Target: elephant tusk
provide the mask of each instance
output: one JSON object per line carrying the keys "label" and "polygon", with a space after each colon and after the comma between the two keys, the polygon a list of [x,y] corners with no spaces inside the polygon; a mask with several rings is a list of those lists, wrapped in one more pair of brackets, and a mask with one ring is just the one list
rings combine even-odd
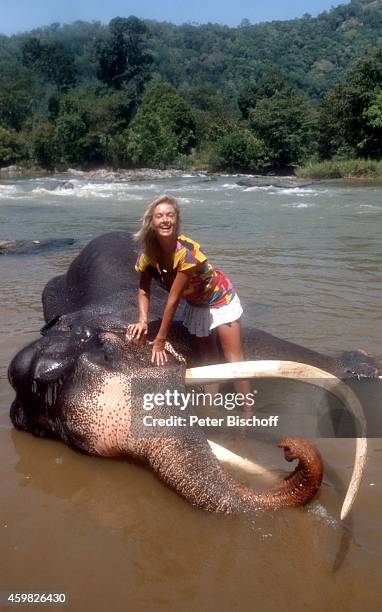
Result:
{"label": "elephant tusk", "polygon": [[252,461],[234,453],[228,449],[210,440],[207,440],[214,454],[219,461],[226,463],[234,467],[239,468],[246,472],[250,474],[261,474],[269,472],[267,469]]}
{"label": "elephant tusk", "polygon": [[262,378],[269,378],[273,377],[291,379],[305,382],[324,389],[338,398],[350,411],[359,427],[358,436],[356,440],[356,449],[354,466],[350,481],[341,510],[341,520],[345,519],[352,507],[359,489],[367,457],[366,420],[361,403],[353,391],[343,382],[332,374],[310,365],[290,361],[262,360],[220,364],[187,369],[185,375],[185,383],[189,385],[198,383],[237,379]]}

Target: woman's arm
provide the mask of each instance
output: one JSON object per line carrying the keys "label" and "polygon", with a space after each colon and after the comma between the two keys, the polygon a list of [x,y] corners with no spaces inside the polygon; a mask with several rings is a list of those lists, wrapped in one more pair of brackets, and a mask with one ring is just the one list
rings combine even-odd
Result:
{"label": "woman's arm", "polygon": [[139,317],[139,321],[147,323],[148,321],[148,316],[150,301],[151,279],[151,275],[146,271],[141,273],[139,288],[138,291],[138,301]]}
{"label": "woman's arm", "polygon": [[189,281],[189,276],[195,273],[195,266],[190,272],[186,271],[177,273],[171,288],[163,315],[162,322],[157,335],[153,343],[152,352],[152,357],[151,361],[156,363],[158,365],[163,365],[167,360],[167,356],[164,347],[167,335],[169,330],[178,305],[185,288]]}
{"label": "woman's arm", "polygon": [[148,316],[150,301],[151,277],[147,271],[142,271],[140,278],[140,282],[138,292],[138,300],[139,322],[135,324],[130,324],[128,327],[128,333],[130,337],[139,339],[142,334],[146,335],[148,330]]}

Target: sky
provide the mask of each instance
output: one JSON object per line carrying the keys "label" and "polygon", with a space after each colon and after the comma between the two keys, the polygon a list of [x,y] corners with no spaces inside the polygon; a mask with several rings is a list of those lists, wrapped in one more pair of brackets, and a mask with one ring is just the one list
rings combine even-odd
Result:
{"label": "sky", "polygon": [[302,16],[305,12],[315,16],[340,4],[347,4],[346,0],[222,0],[0,0],[0,33],[9,35],[56,22],[70,23],[76,20],[109,22],[115,16],[127,17],[131,14],[143,19],[151,19],[179,24],[189,22],[206,23],[210,22],[238,26],[243,18],[247,18],[252,23],[265,21],[291,19]]}

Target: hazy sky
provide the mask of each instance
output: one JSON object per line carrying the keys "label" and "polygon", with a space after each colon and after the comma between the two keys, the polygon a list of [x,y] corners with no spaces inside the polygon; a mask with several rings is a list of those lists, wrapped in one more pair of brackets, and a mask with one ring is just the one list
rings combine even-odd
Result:
{"label": "hazy sky", "polygon": [[126,17],[130,15],[175,23],[195,22],[202,23],[211,22],[237,26],[243,18],[248,18],[253,23],[257,22],[301,17],[305,12],[315,16],[323,11],[348,2],[331,0],[264,0],[100,0],[0,0],[0,32],[8,35],[18,32],[27,31],[39,26],[48,25],[54,22],[67,23],[77,20],[109,22],[115,16]]}

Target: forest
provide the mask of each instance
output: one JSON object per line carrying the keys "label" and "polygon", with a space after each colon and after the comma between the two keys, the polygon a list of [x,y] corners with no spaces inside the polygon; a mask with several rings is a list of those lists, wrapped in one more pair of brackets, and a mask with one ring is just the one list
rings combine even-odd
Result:
{"label": "forest", "polygon": [[307,14],[298,19],[252,24],[246,18],[235,28],[211,23],[175,25],[141,20],[134,16],[113,18],[109,24],[79,21],[69,24],[56,23],[9,37],[0,34],[0,168],[14,164],[60,171],[72,167],[86,169],[101,167],[126,168],[176,168],[258,173],[294,171],[313,174],[323,168],[326,175],[382,173],[382,0],[352,0],[314,18]]}

